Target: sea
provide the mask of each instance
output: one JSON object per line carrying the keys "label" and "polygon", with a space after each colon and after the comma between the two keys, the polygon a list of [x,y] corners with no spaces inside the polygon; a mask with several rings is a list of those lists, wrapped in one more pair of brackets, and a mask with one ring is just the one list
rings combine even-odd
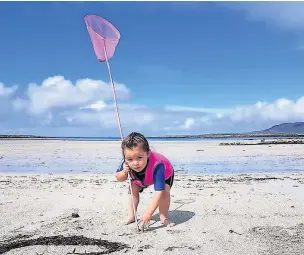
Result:
{"label": "sea", "polygon": [[[278,137],[274,136],[262,137],[255,136],[257,137],[219,137],[221,138],[215,137],[147,137],[148,142],[149,141],[208,141],[208,140],[212,141],[216,141],[231,140],[229,141],[238,140],[260,140],[265,139],[266,141],[268,140],[285,139],[295,139],[297,138],[291,136],[289,137]],[[122,139],[119,137],[56,137],[52,138],[48,138],[48,140],[61,140],[80,141],[119,141]]]}

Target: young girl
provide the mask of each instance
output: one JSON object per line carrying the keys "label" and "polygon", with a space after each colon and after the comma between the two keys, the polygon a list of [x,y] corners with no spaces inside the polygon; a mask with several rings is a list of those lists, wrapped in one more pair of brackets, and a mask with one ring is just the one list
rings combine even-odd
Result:
{"label": "young girl", "polygon": [[[130,173],[133,198],[135,209],[137,211],[139,200],[139,194],[147,187],[154,184],[155,195],[141,219],[143,226],[148,225],[155,210],[159,208],[160,221],[166,226],[173,226],[176,224],[168,219],[168,212],[170,205],[170,190],[172,186],[174,178],[174,170],[169,160],[159,153],[153,152],[150,149],[147,139],[141,133],[131,132],[122,142],[121,147],[124,160],[119,169],[117,170],[116,175],[117,180],[122,182],[128,179],[128,173]],[[131,196],[129,199],[129,216],[126,223],[127,224],[135,222],[135,218],[133,209]]]}

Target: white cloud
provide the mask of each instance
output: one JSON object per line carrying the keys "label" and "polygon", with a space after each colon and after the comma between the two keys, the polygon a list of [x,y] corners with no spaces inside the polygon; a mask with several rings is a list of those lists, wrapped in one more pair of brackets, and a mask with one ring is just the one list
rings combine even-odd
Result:
{"label": "white cloud", "polygon": [[187,118],[184,123],[183,128],[185,129],[189,129],[195,124],[195,120],[192,118]]}
{"label": "white cloud", "polygon": [[18,97],[16,98],[12,101],[12,105],[15,110],[18,111],[23,110],[27,108],[29,103],[28,101]]}
{"label": "white cloud", "polygon": [[[75,107],[91,102],[99,100],[109,100],[112,96],[112,91],[110,85],[102,81],[86,79],[77,80],[74,86],[71,81],[65,79],[63,76],[56,76],[45,79],[40,86],[33,83],[29,84],[27,92],[27,97],[26,101],[21,101],[15,102],[17,108],[23,106],[27,106],[27,110],[31,113],[36,114],[40,114],[48,111],[54,108]],[[115,86],[118,100],[128,100],[130,92],[124,84],[115,83]]]}
{"label": "white cloud", "polygon": [[82,107],[79,108],[82,109],[88,109],[101,110],[106,108],[107,106],[107,105],[104,101],[100,100],[92,104]]}
{"label": "white cloud", "polygon": [[[196,122],[197,121],[193,118],[187,118],[183,121],[176,121],[172,122],[171,121],[171,125],[164,127],[164,130],[170,132],[176,132],[181,131],[179,132],[191,130],[194,126]],[[169,125],[170,123],[170,122],[168,123]]]}
{"label": "white cloud", "polygon": [[[14,97],[15,87],[6,87],[2,84],[0,88],[12,97],[0,101],[0,114],[1,120],[0,133],[9,130],[19,132],[20,128],[26,133],[47,135],[84,136],[97,135],[101,136],[108,135],[119,135],[116,114],[110,85],[104,82],[87,79],[79,80],[74,84],[60,76],[55,76],[44,80],[41,85],[29,84],[23,95],[19,93]],[[159,106],[155,108],[130,103],[130,91],[124,84],[117,84],[117,97],[121,99],[118,104],[124,135],[134,130],[150,135],[214,133],[219,132],[235,132],[252,131],[267,128],[277,123],[292,121],[304,121],[304,96],[295,101],[284,98],[279,99],[273,102],[257,102],[251,105],[238,105],[227,108],[216,108],[196,107],[172,105]]]}
{"label": "white cloud", "polygon": [[3,83],[0,82],[0,98],[3,97],[8,97],[13,95],[16,91],[18,87],[15,85],[11,87],[5,87]]}
{"label": "white cloud", "polygon": [[252,105],[237,106],[233,108],[220,109],[216,108],[193,108],[181,106],[172,106],[165,108],[167,111],[171,111],[173,112],[177,111],[181,112],[182,111],[196,113],[204,113],[207,115],[203,117],[202,116],[201,121],[208,121],[214,119],[223,119],[228,118],[232,121],[236,122],[248,119],[257,118],[260,120],[285,120],[289,118],[299,119],[304,119],[304,97],[300,97],[298,100],[294,101],[283,98],[279,99],[272,103],[262,102],[258,102]]}
{"label": "white cloud", "polygon": [[273,103],[259,102],[252,106],[247,106],[242,108],[236,109],[227,115],[230,115],[232,120],[237,121],[241,121],[247,119],[256,118],[261,121],[274,120],[272,121],[297,120],[304,120],[304,97],[300,97],[297,101],[294,102],[290,100],[283,98],[277,100]]}
{"label": "white cloud", "polygon": [[[101,109],[99,108],[95,110],[91,107],[89,111],[83,111],[79,110],[69,113],[69,122],[71,123],[83,125],[98,125],[105,128],[116,128],[118,125],[115,109],[115,107],[112,103]],[[146,107],[124,104],[119,104],[118,106],[121,122],[123,127],[127,126],[130,127],[138,127],[138,128],[151,123],[156,117],[155,113],[153,110]]]}
{"label": "white cloud", "polygon": [[204,108],[196,107],[180,106],[172,105],[168,105],[163,108],[167,111],[174,112],[189,112],[206,113],[212,113],[225,112],[229,112],[229,109],[211,108]]}
{"label": "white cloud", "polygon": [[[181,114],[183,108],[189,117],[183,124],[178,123],[175,128],[166,126],[166,130],[179,130],[186,129],[191,130],[194,126],[196,130],[201,130],[201,134],[205,130],[212,131],[213,128],[221,127],[221,132],[225,132],[225,128],[231,130],[231,126],[234,131],[253,131],[257,128],[265,128],[276,123],[279,123],[289,121],[291,122],[296,121],[304,121],[304,97],[300,97],[298,100],[294,101],[283,98],[279,99],[272,103],[264,102],[258,102],[252,105],[238,106],[234,108],[220,109],[210,109],[202,110],[205,108],[192,108],[180,106],[173,106],[167,107],[167,112],[174,112],[178,110]],[[204,116],[200,115],[204,114]]]}

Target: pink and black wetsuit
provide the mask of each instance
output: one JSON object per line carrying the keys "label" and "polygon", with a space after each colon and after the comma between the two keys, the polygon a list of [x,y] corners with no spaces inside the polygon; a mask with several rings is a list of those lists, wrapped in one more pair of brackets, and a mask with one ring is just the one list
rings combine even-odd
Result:
{"label": "pink and black wetsuit", "polygon": [[[147,164],[145,168],[140,172],[136,172],[131,169],[130,174],[132,182],[133,182],[141,188],[140,191],[142,193],[143,189],[151,185],[155,185],[154,186],[155,191],[160,191],[165,189],[165,183],[172,187],[174,178],[174,170],[170,162],[166,157],[159,153],[155,152],[150,152],[149,155]],[[117,171],[118,172],[123,169],[123,161]]]}

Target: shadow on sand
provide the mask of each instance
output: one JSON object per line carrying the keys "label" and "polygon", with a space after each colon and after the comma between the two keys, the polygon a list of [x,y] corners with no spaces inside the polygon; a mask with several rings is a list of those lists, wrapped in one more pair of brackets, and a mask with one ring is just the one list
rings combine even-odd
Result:
{"label": "shadow on sand", "polygon": [[[192,199],[183,199],[174,201],[172,202],[176,204],[180,204],[178,207],[171,211],[169,211],[168,216],[175,224],[175,226],[183,223],[186,222],[192,218],[195,214],[195,213],[191,211],[179,210],[178,209],[187,204],[193,203],[196,200]],[[166,226],[163,225],[155,227],[150,227],[152,226],[157,222],[159,221],[159,214],[154,214],[151,219],[156,222],[150,224],[149,229],[150,231],[155,230]]]}
{"label": "shadow on sand", "polygon": [[[172,220],[175,224],[175,226],[186,222],[192,218],[195,214],[194,212],[181,210],[175,210],[173,211],[169,211],[169,215],[168,215],[171,221]],[[159,222],[159,214],[156,214],[152,216],[151,220],[155,221],[154,223],[150,224],[149,231],[150,231],[165,227],[164,225],[153,227],[154,224],[158,222]]]}

